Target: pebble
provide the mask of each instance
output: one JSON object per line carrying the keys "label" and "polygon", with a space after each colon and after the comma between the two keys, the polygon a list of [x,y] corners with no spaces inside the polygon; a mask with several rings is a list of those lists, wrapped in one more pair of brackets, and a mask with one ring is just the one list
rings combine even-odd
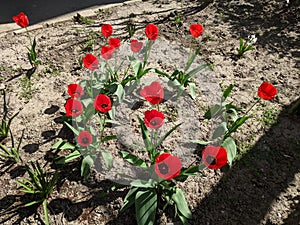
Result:
{"label": "pebble", "polygon": [[5,85],[3,84],[4,83],[0,84],[0,90],[4,90],[5,89]]}

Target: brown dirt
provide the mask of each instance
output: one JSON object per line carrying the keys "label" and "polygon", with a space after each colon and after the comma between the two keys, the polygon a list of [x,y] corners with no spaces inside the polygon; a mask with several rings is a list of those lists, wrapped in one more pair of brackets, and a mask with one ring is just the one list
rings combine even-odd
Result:
{"label": "brown dirt", "polygon": [[[253,103],[257,88],[263,80],[271,82],[278,88],[279,94],[274,100],[257,106],[253,112],[254,118],[244,125],[236,137],[238,143],[240,155],[231,168],[220,171],[204,170],[201,177],[191,177],[179,185],[184,191],[193,214],[192,224],[250,224],[300,224],[300,122],[299,113],[290,114],[290,110],[299,98],[300,83],[299,68],[299,7],[275,1],[208,1],[143,1],[115,7],[97,14],[91,18],[97,22],[93,25],[80,24],[70,21],[46,25],[41,29],[30,31],[37,39],[37,48],[42,64],[31,78],[31,87],[25,85],[25,72],[30,66],[26,59],[26,48],[28,41],[25,33],[15,34],[9,33],[1,37],[0,90],[5,87],[10,98],[9,111],[11,115],[21,110],[12,125],[12,133],[19,139],[22,130],[25,130],[21,153],[24,163],[38,161],[52,172],[54,167],[50,165],[54,153],[51,147],[58,139],[72,140],[72,133],[61,123],[61,112],[64,112],[64,104],[67,97],[66,88],[69,83],[79,82],[86,71],[80,67],[80,60],[87,52],[83,51],[84,44],[99,28],[102,23],[110,23],[115,29],[114,35],[126,39],[126,23],[130,18],[137,26],[136,38],[144,39],[143,29],[147,23],[156,23],[160,29],[159,41],[167,41],[173,45],[188,47],[189,26],[193,23],[202,23],[205,28],[202,44],[201,58],[212,65],[214,78],[221,88],[233,83],[235,87],[231,98],[237,105],[247,108]],[[55,167],[59,172],[59,182],[49,200],[50,219],[52,224],[105,224],[113,225],[126,224],[135,224],[133,209],[123,214],[118,213],[127,189],[123,188],[104,197],[99,197],[100,192],[114,185],[109,181],[100,179],[97,171],[93,171],[91,177],[86,181],[80,178],[80,162],[74,162],[62,167]],[[20,204],[29,200],[21,192],[16,183],[26,173],[22,164],[10,165],[1,162],[0,187],[0,224],[43,224],[42,207],[21,208]],[[240,37],[246,38],[249,34],[255,34],[258,40],[253,51],[247,52],[243,58],[236,58],[236,51]],[[158,224],[165,224],[170,221],[169,216],[159,212]],[[98,34],[94,51],[98,52],[102,40]],[[181,15],[181,22],[174,24],[176,15]],[[172,66],[163,61],[161,68]],[[9,140],[4,140],[3,144],[9,144]],[[203,130],[209,129],[205,125]]]}

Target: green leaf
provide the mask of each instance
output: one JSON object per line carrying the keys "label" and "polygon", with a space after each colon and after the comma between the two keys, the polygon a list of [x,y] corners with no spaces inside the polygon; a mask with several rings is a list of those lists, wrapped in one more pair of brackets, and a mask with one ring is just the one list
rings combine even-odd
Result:
{"label": "green leaf", "polygon": [[170,76],[166,73],[154,68],[153,70],[152,68],[152,71],[158,74],[168,78],[170,79]]}
{"label": "green leaf", "polygon": [[115,135],[108,135],[110,136],[106,136],[102,137],[102,140],[101,141],[103,142],[111,140],[117,139],[117,136]]}
{"label": "green leaf", "polygon": [[90,170],[93,165],[94,165],[94,161],[92,157],[89,155],[88,155],[84,157],[82,161],[81,168],[81,176],[86,177],[84,178],[88,178],[90,174]]}
{"label": "green leaf", "polygon": [[227,154],[228,162],[230,166],[232,165],[232,161],[233,161],[235,157],[237,152],[236,147],[235,141],[230,137],[229,137],[227,138],[226,138],[223,142],[221,146],[225,148],[227,152]]}
{"label": "green leaf", "polygon": [[66,122],[65,123],[73,132],[75,134],[78,136],[79,135],[79,131],[74,128],[73,126]]}
{"label": "green leaf", "polygon": [[182,215],[179,213],[178,216],[183,224],[184,225],[190,225],[188,222],[187,218]]}
{"label": "green leaf", "polygon": [[216,139],[216,138],[224,136],[228,130],[227,128],[227,124],[226,122],[222,122],[216,129],[213,134],[212,137],[212,139]]}
{"label": "green leaf", "polygon": [[210,119],[217,115],[222,109],[222,106],[218,104],[213,105],[210,109],[207,110],[204,116],[206,119]]}
{"label": "green leaf", "polygon": [[195,59],[198,54],[199,56],[200,50],[201,52],[201,47],[199,47],[196,51],[191,53],[189,57],[186,65],[184,69],[184,71],[187,71],[190,67]]}
{"label": "green leaf", "polygon": [[136,216],[137,221],[138,225],[153,225],[155,221],[156,212],[157,208],[157,194],[155,190],[153,189],[149,189],[151,190],[147,190],[139,191],[137,192],[135,200]]}
{"label": "green leaf", "polygon": [[124,203],[121,208],[120,211],[120,213],[124,212],[127,209],[132,206],[135,202],[135,198],[136,192],[140,189],[137,187],[131,187],[131,188],[125,197],[124,202]]}
{"label": "green leaf", "polygon": [[117,86],[117,88],[115,92],[114,93],[117,97],[119,102],[122,102],[124,99],[125,93],[122,85],[120,84],[116,84]]}
{"label": "green leaf", "polygon": [[153,147],[152,143],[149,137],[148,130],[144,123],[142,119],[138,116],[138,118],[141,128],[142,133],[142,137],[144,141],[145,146],[148,152],[149,151],[153,148]]}
{"label": "green leaf", "polygon": [[168,131],[165,135],[161,137],[159,141],[158,140],[156,147],[155,145],[155,149],[158,148],[167,137],[180,126],[182,123],[176,125]]}
{"label": "green leaf", "polygon": [[183,171],[181,172],[184,174],[193,174],[199,172],[199,165],[195,165],[195,166],[190,167],[186,169]]}
{"label": "green leaf", "polygon": [[134,72],[135,76],[138,76],[139,75],[141,70],[142,70],[142,63],[138,60],[134,58],[131,58],[131,65]]}
{"label": "green leaf", "polygon": [[196,74],[197,73],[203,69],[207,67],[209,67],[209,66],[208,64],[204,64],[200,66],[199,66],[192,70],[186,75],[185,80],[186,81]]}
{"label": "green leaf", "polygon": [[134,155],[125,151],[121,151],[120,153],[119,151],[120,156],[126,160],[130,163],[143,168],[147,168],[147,163],[146,165],[145,161]]}
{"label": "green leaf", "polygon": [[75,149],[76,146],[70,143],[60,140],[56,142],[52,147],[52,149],[59,149],[63,150],[67,149],[71,149],[71,150]]}
{"label": "green leaf", "polygon": [[39,204],[43,201],[40,200],[38,201],[33,201],[26,204],[23,206],[27,207],[37,204]]}
{"label": "green leaf", "polygon": [[113,158],[111,152],[107,151],[103,151],[105,150],[101,151],[102,156],[104,160],[105,164],[107,168],[107,169],[111,169],[113,165]]}
{"label": "green leaf", "polygon": [[194,100],[196,97],[196,88],[195,83],[189,83],[190,93],[191,98]]}
{"label": "green leaf", "polygon": [[211,141],[195,140],[192,140],[192,143],[196,143],[197,144],[206,146],[207,145],[211,143]]}
{"label": "green leaf", "polygon": [[234,109],[232,108],[226,111],[226,116],[232,120],[234,122],[239,118],[238,115],[237,111]]}
{"label": "green leaf", "polygon": [[151,179],[147,181],[138,179],[135,180],[130,183],[131,186],[143,188],[154,188],[156,183],[155,181],[151,180]]}
{"label": "green leaf", "polygon": [[77,150],[74,151],[67,156],[65,156],[65,157],[61,159],[56,162],[58,164],[64,164],[77,158],[81,156],[81,153]]}
{"label": "green leaf", "polygon": [[95,109],[93,102],[89,104],[88,104],[86,108],[85,107],[84,116],[84,121],[86,121],[86,122],[90,120],[97,112]]}
{"label": "green leaf", "polygon": [[232,84],[230,84],[223,93],[223,101],[227,100],[226,99],[229,95],[234,87],[234,85]]}
{"label": "green leaf", "polygon": [[187,203],[183,192],[180,188],[176,188],[176,192],[172,195],[172,199],[173,199],[180,213],[181,214],[186,218],[190,219],[192,216],[192,214],[189,208]]}
{"label": "green leaf", "polygon": [[239,118],[232,124],[232,125],[229,130],[228,133],[228,135],[226,136],[228,136],[232,133],[236,131],[246,120],[250,118],[250,116],[244,116]]}

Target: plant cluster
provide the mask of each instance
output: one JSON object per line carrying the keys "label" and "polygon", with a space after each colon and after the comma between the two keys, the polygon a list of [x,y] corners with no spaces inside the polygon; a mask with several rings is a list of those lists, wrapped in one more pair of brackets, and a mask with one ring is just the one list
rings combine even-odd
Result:
{"label": "plant cluster", "polygon": [[[202,161],[196,161],[191,165],[184,167],[181,159],[170,150],[163,147],[163,143],[182,123],[177,124],[163,134],[159,130],[164,126],[165,114],[161,109],[160,105],[169,100],[165,96],[165,89],[176,87],[176,99],[187,95],[192,99],[196,99],[196,86],[193,77],[208,65],[202,65],[191,68],[195,58],[200,54],[200,46],[194,51],[192,47],[184,70],[177,69],[170,74],[155,68],[147,67],[150,52],[158,36],[159,31],[157,26],[153,24],[148,24],[145,29],[145,34],[148,40],[144,43],[131,37],[129,45],[132,54],[119,61],[117,61],[119,49],[122,44],[120,39],[112,37],[114,27],[105,23],[101,28],[101,32],[106,41],[101,48],[100,58],[93,54],[87,54],[83,59],[83,63],[88,72],[88,79],[82,81],[78,84],[70,84],[67,89],[70,96],[65,105],[67,119],[66,123],[76,136],[77,144],[60,141],[53,146],[54,149],[73,149],[72,154],[59,158],[58,163],[66,163],[76,158],[82,157],[81,175],[87,178],[96,161],[101,161],[108,172],[113,169],[115,154],[103,147],[103,143],[109,141],[116,141],[118,135],[109,133],[109,125],[119,124],[115,117],[115,112],[121,109],[121,103],[128,101],[127,96],[133,93],[148,102],[150,107],[144,111],[139,111],[138,119],[144,146],[143,151],[147,154],[141,157],[139,152],[132,151],[120,151],[119,154],[124,160],[142,170],[143,177],[134,178],[130,177],[130,189],[125,198],[121,212],[135,205],[137,224],[142,225],[154,224],[157,208],[173,207],[175,214],[183,224],[187,224],[192,215],[184,196],[183,192],[175,183],[184,181],[188,176],[197,176],[204,165],[210,169],[219,169],[228,164],[231,165],[237,153],[235,141],[231,136],[249,117],[248,113],[258,101],[242,116],[239,116],[241,109],[231,103],[225,102],[233,88],[231,84],[224,92],[220,103],[212,106],[204,116],[209,119],[213,118],[222,121],[214,130],[211,140],[207,141],[199,140],[194,140],[197,144],[206,145],[202,152]],[[263,82],[258,91],[258,96],[263,99],[270,100],[277,94],[276,88],[271,83]],[[156,80],[142,86],[142,78],[151,72],[168,79],[168,83],[162,83]],[[204,31],[202,24],[191,24],[190,33],[193,38],[199,38]],[[135,54],[143,52],[142,61]],[[121,170],[118,175],[124,175]],[[114,66],[111,65],[114,59]],[[125,65],[123,70],[121,65]]]}
{"label": "plant cluster", "polygon": [[[135,177],[125,173],[118,168],[117,175],[128,182],[129,189],[120,212],[134,206],[138,225],[148,225],[155,224],[158,209],[172,208],[175,216],[185,225],[189,224],[192,214],[186,201],[184,192],[178,187],[178,182],[183,182],[190,176],[200,176],[202,168],[219,169],[227,165],[231,166],[237,153],[237,147],[232,135],[244,123],[251,118],[250,111],[260,100],[272,100],[277,94],[277,90],[271,83],[263,82],[257,90],[258,100],[246,111],[227,101],[234,87],[232,84],[224,90],[220,102],[211,106],[204,115],[208,119],[213,119],[218,122],[213,131],[210,140],[188,140],[203,146],[203,150],[194,156],[191,164],[185,165],[182,158],[176,154],[176,149],[168,149],[164,144],[170,136],[177,132],[184,122],[180,122],[174,117],[173,126],[169,128],[166,119],[168,115],[167,104],[173,100],[188,98],[194,102],[197,98],[197,88],[195,74],[201,76],[201,72],[207,65],[192,65],[196,58],[200,53],[201,48],[194,46],[195,40],[204,34],[204,27],[200,24],[192,24],[189,29],[191,36],[191,47],[184,69],[177,68],[171,73],[149,66],[150,54],[159,35],[159,28],[153,24],[146,25],[145,30],[146,41],[134,39],[135,27],[128,27],[130,40],[125,42],[118,38],[113,36],[114,30],[110,24],[103,24],[101,28],[101,34],[105,41],[102,45],[99,54],[89,53],[84,56],[82,60],[83,65],[88,75],[77,84],[69,84],[67,90],[69,97],[65,104],[65,124],[75,133],[75,140],[71,143],[61,140],[57,141],[52,148],[60,151],[68,149],[73,151],[68,155],[58,156],[54,163],[64,164],[76,159],[81,159],[81,174],[84,178],[88,178],[92,169],[97,163],[101,164],[104,174],[114,170],[115,161],[118,157],[122,159],[126,165],[130,165],[143,175]],[[136,116],[143,145],[140,149],[132,149],[122,150],[116,155],[107,147],[107,143],[118,142],[118,136],[111,127],[121,125],[116,117],[116,112],[121,111],[124,104],[130,104],[130,95],[135,96],[143,102],[143,106],[137,110],[132,109],[132,116]],[[55,187],[57,180],[57,173],[47,173],[38,162],[25,166],[30,178],[16,182],[23,188],[23,192],[33,195],[37,198],[24,206],[43,204],[46,224],[50,224],[47,207],[47,199]],[[27,27],[29,23],[27,17],[23,12],[13,18],[19,26],[26,28],[32,46],[28,50],[28,57],[31,65],[34,69],[40,62],[35,51],[36,41],[31,42]],[[11,151],[0,143],[0,149],[4,151],[6,155],[0,155],[8,159],[16,162],[20,159],[19,150],[21,143],[22,137],[16,149],[13,143]],[[4,116],[2,120],[1,135],[7,137],[11,122],[17,114],[8,119],[6,102],[4,99]],[[251,49],[248,45],[241,42],[239,55]],[[123,55],[120,48],[126,48],[129,54]],[[151,82],[142,80],[152,76]],[[77,18],[84,22],[81,16]]]}

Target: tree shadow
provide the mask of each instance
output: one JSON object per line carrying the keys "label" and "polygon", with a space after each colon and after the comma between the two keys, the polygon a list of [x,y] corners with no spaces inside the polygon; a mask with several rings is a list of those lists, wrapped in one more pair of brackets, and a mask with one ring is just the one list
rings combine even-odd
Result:
{"label": "tree shadow", "polygon": [[[201,224],[243,224],[247,225],[260,224],[265,218],[270,209],[272,204],[282,192],[286,192],[290,184],[295,178],[295,174],[300,172],[300,114],[296,112],[290,115],[290,109],[295,104],[293,103],[290,107],[283,110],[278,117],[277,123],[270,128],[251,149],[238,160],[234,164],[231,169],[224,173],[218,184],[212,188],[211,192],[201,200],[198,205],[194,210],[192,224],[199,224],[199,218],[201,218]],[[299,214],[294,213],[291,217],[299,218]]]}
{"label": "tree shadow", "polygon": [[13,23],[12,16],[16,16],[19,12],[23,11],[28,17],[31,25],[59,16],[76,11],[90,7],[103,5],[115,3],[121,3],[126,0],[87,0],[83,1],[79,0],[71,0],[61,1],[57,0],[51,1],[46,1],[32,0],[24,2],[25,1],[18,0],[14,1],[4,0],[0,2],[0,19],[1,23]]}
{"label": "tree shadow", "polygon": [[233,32],[239,35],[244,39],[251,34],[256,34],[258,37],[257,45],[260,45],[271,52],[280,52],[281,57],[289,53],[294,57],[299,57],[299,44],[300,42],[298,32],[299,28],[299,10],[300,8],[292,4],[287,5],[284,1],[280,2],[273,1],[266,2],[262,1],[250,0],[243,3],[239,1],[215,1],[216,8],[223,20],[231,25],[230,28]]}

